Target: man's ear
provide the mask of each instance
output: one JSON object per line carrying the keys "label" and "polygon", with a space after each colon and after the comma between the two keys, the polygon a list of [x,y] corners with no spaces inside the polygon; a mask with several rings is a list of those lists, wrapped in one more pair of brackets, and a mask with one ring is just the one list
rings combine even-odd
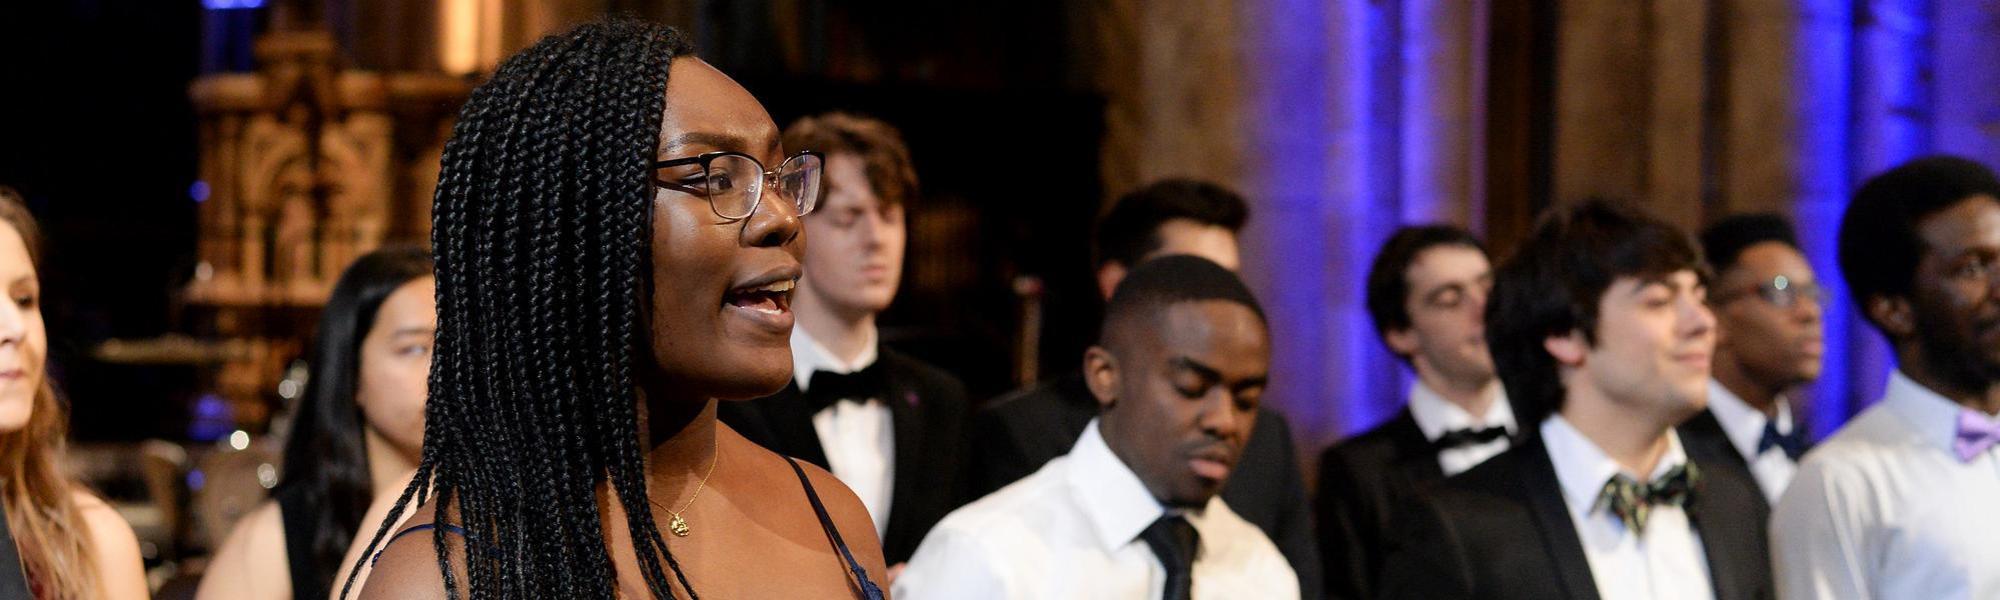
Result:
{"label": "man's ear", "polygon": [[1871,295],[1865,303],[1865,309],[1869,317],[1885,331],[1893,339],[1902,339],[1914,335],[1915,327],[1913,309],[1909,298],[1900,296]]}
{"label": "man's ear", "polygon": [[1127,267],[1121,263],[1114,261],[1106,261],[1096,270],[1096,280],[1101,294],[1101,298],[1108,302],[1118,285],[1125,278],[1128,273]]}
{"label": "man's ear", "polygon": [[1577,367],[1582,365],[1588,353],[1589,346],[1580,330],[1573,329],[1562,335],[1552,335],[1544,338],[1544,347],[1560,366]]}
{"label": "man's ear", "polygon": [[1087,386],[1097,401],[1101,410],[1109,410],[1115,405],[1120,376],[1116,359],[1108,350],[1101,346],[1093,346],[1086,350],[1084,357],[1083,374]]}
{"label": "man's ear", "polygon": [[1406,327],[1385,331],[1382,335],[1384,342],[1395,354],[1405,357],[1414,357],[1418,349],[1418,340],[1413,328]]}

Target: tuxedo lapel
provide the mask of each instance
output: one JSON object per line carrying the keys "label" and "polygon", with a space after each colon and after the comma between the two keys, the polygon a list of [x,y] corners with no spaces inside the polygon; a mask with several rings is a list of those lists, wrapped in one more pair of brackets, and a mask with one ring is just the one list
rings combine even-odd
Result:
{"label": "tuxedo lapel", "polygon": [[783,454],[807,461],[830,471],[830,467],[825,451],[812,422],[814,412],[795,382],[776,394],[760,401],[766,410],[775,443],[784,447],[774,449]]}
{"label": "tuxedo lapel", "polygon": [[1545,551],[1558,570],[1560,581],[1569,598],[1576,600],[1598,600],[1597,588],[1579,537],[1561,491],[1561,486],[1545,447],[1538,438],[1522,443],[1525,447],[1518,456],[1522,463],[1522,476],[1519,491],[1535,522],[1535,529],[1541,536]]}
{"label": "tuxedo lapel", "polygon": [[1445,476],[1437,459],[1437,453],[1422,433],[1407,406],[1392,423],[1390,427],[1391,439],[1399,458],[1396,465],[1399,474],[1405,479],[1406,489],[1413,491],[1428,483],[1443,479]]}
{"label": "tuxedo lapel", "polygon": [[1729,463],[1728,466],[1745,474],[1749,474],[1747,461],[1729,439],[1727,434],[1718,420],[1711,411],[1704,410],[1690,418],[1678,428],[1687,451],[1692,458],[1706,462],[1723,461]]}
{"label": "tuxedo lapel", "polygon": [[894,461],[890,512],[885,540],[902,537],[904,526],[912,521],[911,511],[921,508],[915,497],[924,491],[917,486],[937,483],[920,480],[929,478],[916,476],[927,471],[921,464],[926,455],[922,398],[919,394],[919,383],[885,350],[881,359],[888,376],[888,397],[880,399],[889,407],[892,418]]}
{"label": "tuxedo lapel", "polygon": [[1702,543],[1717,600],[1750,600],[1762,597],[1768,575],[1764,524],[1768,511],[1762,504],[1763,498],[1750,481],[1731,473],[1717,472],[1714,476],[1703,477],[1688,514]]}

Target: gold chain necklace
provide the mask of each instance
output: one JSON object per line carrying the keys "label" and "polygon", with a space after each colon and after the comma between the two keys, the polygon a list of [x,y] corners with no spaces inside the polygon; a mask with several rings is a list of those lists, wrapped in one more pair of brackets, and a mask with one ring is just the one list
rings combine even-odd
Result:
{"label": "gold chain necklace", "polygon": [[691,530],[686,520],[682,517],[681,513],[689,509],[704,488],[706,483],[713,474],[720,457],[719,448],[719,437],[717,435],[710,467],[695,490],[678,511],[670,510],[649,498],[649,502],[660,509],[668,511],[672,517],[669,523],[669,530],[678,537],[685,537],[689,535]]}

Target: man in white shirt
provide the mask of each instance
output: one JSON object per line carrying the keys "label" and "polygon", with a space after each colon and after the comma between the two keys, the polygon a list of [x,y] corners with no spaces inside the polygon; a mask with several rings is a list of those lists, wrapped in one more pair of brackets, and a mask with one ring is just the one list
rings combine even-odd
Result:
{"label": "man in white shirt", "polygon": [[804,273],[791,307],[797,319],[791,340],[795,371],[793,384],[769,398],[719,404],[719,417],[748,438],[775,451],[825,467],[856,493],[873,517],[889,565],[907,560],[931,525],[964,500],[965,424],[970,412],[963,385],[952,375],[881,345],[875,316],[889,306],[899,286],[906,239],[905,208],[918,198],[917,180],[907,150],[893,126],[872,118],[836,113],[803,118],[786,128],[782,142],[787,149],[824,152],[826,189],[817,209],[803,220],[808,243],[803,259]]}
{"label": "man in white shirt", "polygon": [[1985,166],[1951,156],[1915,160],[1872,178],[1859,189],[1843,216],[1839,239],[1840,267],[1859,310],[1892,344],[1898,363],[1882,398],[1808,455],[1774,513],[1772,540],[1779,595],[1788,599],[2000,599],[2000,424],[2000,276],[2000,180]]}
{"label": "man in white shirt", "polygon": [[[1102,300],[1107,300],[1132,267],[1158,257],[1179,254],[1200,256],[1234,271],[1240,265],[1239,236],[1251,216],[1245,198],[1224,186],[1200,180],[1169,178],[1148,183],[1121,195],[1097,224],[1093,236],[1094,274]],[[1071,368],[1039,383],[984,402],[974,414],[970,428],[973,495],[985,495],[1029,475],[1072,448],[1099,408],[1080,371]],[[1262,407],[1249,442],[1221,495],[1235,513],[1264,530],[1291,562],[1304,597],[1319,598],[1322,579],[1314,535],[1309,493],[1284,414]],[[1068,336],[1075,332],[1046,331],[1046,336]],[[1043,302],[1065,302],[1052,296]]]}
{"label": "man in white shirt", "polygon": [[1824,296],[1814,272],[1799,249],[1795,233],[1783,217],[1771,214],[1744,214],[1721,219],[1702,232],[1703,251],[1716,272],[1708,303],[1717,316],[1718,330],[1708,409],[1681,425],[1680,433],[1691,455],[1714,461],[1755,480],[1768,503],[1774,503],[1790,482],[1800,456],[1811,446],[1805,430],[1794,418],[1786,393],[1819,377],[1824,349],[1822,318]]}
{"label": "man in white shirt", "polygon": [[1411,502],[1422,487],[1464,471],[1507,449],[1518,430],[1515,415],[1495,374],[1485,335],[1486,300],[1492,285],[1492,268],[1482,244],[1466,230],[1447,225],[1402,227],[1385,242],[1372,265],[1367,280],[1367,306],[1385,345],[1415,371],[1406,409],[1374,429],[1331,447],[1321,455],[1316,509],[1320,548],[1329,595],[1334,598],[1372,598],[1388,545],[1393,513]]}
{"label": "man in white shirt", "polygon": [[1235,274],[1202,258],[1177,254],[1141,263],[1120,283],[1107,308],[1100,345],[1091,347],[1084,357],[1084,378],[1102,408],[1068,454],[1052,460],[1034,473],[950,514],[932,530],[893,587],[899,600],[1030,599],[1064,598],[1134,600],[1297,599],[1299,582],[1284,556],[1259,528],[1238,517],[1218,495],[1239,460],[1256,420],[1258,402],[1267,383],[1270,354],[1267,323],[1257,302]]}
{"label": "man in white shirt", "polygon": [[1429,489],[1416,506],[1404,511],[1382,582],[1382,598],[1752,599],[1770,595],[1763,508],[1749,479],[1690,459],[1673,428],[1705,405],[1715,322],[1705,302],[1705,268],[1690,238],[1670,225],[1607,201],[1590,201],[1558,208],[1542,218],[1518,252],[1498,270],[1487,318],[1488,338],[1498,372],[1519,415],[1538,432],[1495,458]]}

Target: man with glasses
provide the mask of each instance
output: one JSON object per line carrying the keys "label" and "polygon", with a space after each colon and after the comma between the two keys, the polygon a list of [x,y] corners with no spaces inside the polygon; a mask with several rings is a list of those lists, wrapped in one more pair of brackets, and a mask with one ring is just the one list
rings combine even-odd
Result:
{"label": "man with glasses", "polygon": [[1771,530],[1780,598],[2000,598],[2000,444],[2000,295],[2000,180],[1986,166],[1953,156],[1918,159],[1871,178],[1856,192],[1843,217],[1838,241],[1840,266],[1858,310],[1889,340],[1898,362],[1881,399],[1816,448],[1801,465],[1792,484],[1776,505]]}
{"label": "man with glasses", "polygon": [[1507,449],[1518,429],[1513,410],[1497,378],[1485,336],[1485,310],[1494,275],[1484,247],[1469,232],[1446,224],[1402,227],[1385,242],[1368,273],[1366,297],[1369,310],[1382,341],[1415,372],[1406,409],[1376,428],[1332,447],[1322,454],[1316,507],[1319,535],[1329,597],[1368,598],[1375,596],[1373,583],[1382,569],[1395,509],[1409,504],[1423,487],[1464,471]]}
{"label": "man with glasses", "polygon": [[803,223],[807,239],[802,276],[791,307],[797,319],[791,340],[795,377],[791,385],[769,398],[719,404],[719,418],[745,436],[773,450],[825,467],[856,493],[874,519],[888,565],[906,562],[929,529],[955,506],[963,494],[964,426],[970,408],[962,382],[948,373],[882,346],[875,317],[889,306],[899,287],[907,234],[905,208],[918,199],[917,178],[906,146],[893,126],[872,118],[833,113],[800,119],[783,132],[784,148],[824,152],[825,186],[817,208]]}
{"label": "man with glasses", "polygon": [[1784,394],[1819,377],[1823,355],[1822,310],[1823,293],[1789,223],[1775,214],[1753,214],[1728,217],[1713,224],[1700,236],[1705,254],[1716,274],[1708,301],[1718,323],[1708,407],[1679,428],[1691,454],[1738,471],[1756,482],[1767,502],[1775,502],[1789,483],[1810,440]]}

